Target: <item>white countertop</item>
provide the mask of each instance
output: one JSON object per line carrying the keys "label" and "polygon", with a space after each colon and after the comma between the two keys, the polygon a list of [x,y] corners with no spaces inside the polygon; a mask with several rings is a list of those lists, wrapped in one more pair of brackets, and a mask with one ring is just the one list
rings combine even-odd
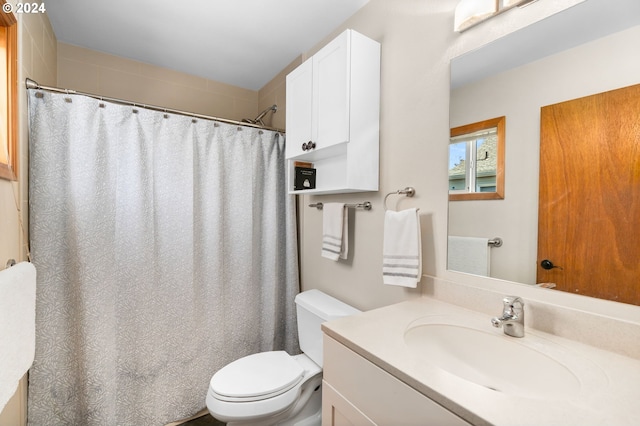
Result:
{"label": "white countertop", "polygon": [[[531,345],[542,352],[548,347],[550,355],[559,354],[569,369],[575,373],[581,383],[580,392],[563,398],[533,398],[498,392],[459,377],[429,363],[427,354],[419,354],[405,343],[404,336],[409,325],[416,320],[433,315],[453,316],[476,325],[486,332],[509,339],[516,339],[504,335],[501,329],[492,327],[488,316],[428,297],[400,303],[325,323],[322,327],[325,333],[472,424],[519,425],[640,425],[640,360],[610,352],[550,334],[527,328],[525,338],[517,339],[520,344]],[[513,380],[519,380],[518,371],[513,371]],[[551,379],[548,386],[553,390],[554,384]]]}

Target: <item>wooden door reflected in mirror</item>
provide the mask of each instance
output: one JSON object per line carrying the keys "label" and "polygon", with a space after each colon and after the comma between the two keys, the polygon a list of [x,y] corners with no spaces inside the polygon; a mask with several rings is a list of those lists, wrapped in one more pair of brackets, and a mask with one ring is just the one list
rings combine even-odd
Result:
{"label": "wooden door reflected in mirror", "polygon": [[640,245],[637,240],[640,233],[640,126],[637,121],[640,108],[640,84],[547,106],[541,108],[541,136],[537,283],[552,282],[560,290],[632,304],[640,305],[639,279],[640,275]]}

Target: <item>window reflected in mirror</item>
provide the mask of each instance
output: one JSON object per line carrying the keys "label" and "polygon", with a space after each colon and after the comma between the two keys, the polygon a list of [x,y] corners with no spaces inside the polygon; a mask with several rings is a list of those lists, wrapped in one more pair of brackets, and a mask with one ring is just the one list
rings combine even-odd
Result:
{"label": "window reflected in mirror", "polygon": [[453,128],[451,129],[449,147],[449,200],[464,200],[504,199],[504,162],[505,116]]}

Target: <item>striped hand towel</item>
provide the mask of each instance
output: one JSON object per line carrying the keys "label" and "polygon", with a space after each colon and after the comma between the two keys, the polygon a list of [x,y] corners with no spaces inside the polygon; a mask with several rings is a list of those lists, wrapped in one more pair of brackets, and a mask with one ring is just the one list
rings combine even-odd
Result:
{"label": "striped hand towel", "polygon": [[322,250],[321,255],[326,258],[337,261],[339,258],[346,259],[348,252],[348,212],[344,203],[325,203],[323,207],[323,229]]}
{"label": "striped hand towel", "polygon": [[421,263],[421,236],[418,209],[414,208],[398,212],[389,210],[385,214],[383,250],[383,280],[384,284],[416,288],[422,274]]}

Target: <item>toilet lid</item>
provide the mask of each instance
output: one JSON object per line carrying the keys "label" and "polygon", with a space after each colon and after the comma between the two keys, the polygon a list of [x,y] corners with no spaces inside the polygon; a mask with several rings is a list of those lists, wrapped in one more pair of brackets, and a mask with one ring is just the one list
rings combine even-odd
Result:
{"label": "toilet lid", "polygon": [[250,355],[234,361],[215,373],[211,380],[211,388],[221,399],[230,398],[234,400],[240,399],[251,400],[265,399],[285,392],[295,386],[303,378],[304,370],[300,364],[292,357],[284,351],[273,351]]}

